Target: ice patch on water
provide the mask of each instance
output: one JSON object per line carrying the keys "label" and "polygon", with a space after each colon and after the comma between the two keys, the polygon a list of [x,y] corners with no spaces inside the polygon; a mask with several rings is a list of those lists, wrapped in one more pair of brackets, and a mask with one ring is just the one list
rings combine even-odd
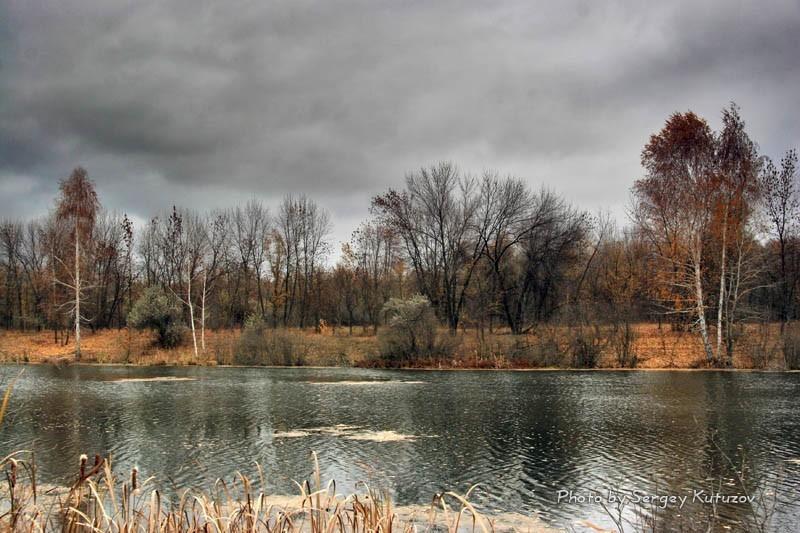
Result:
{"label": "ice patch on water", "polygon": [[307,381],[306,384],[317,385],[327,385],[350,386],[388,385],[409,384],[425,384],[425,381],[401,380],[343,380],[341,381]]}
{"label": "ice patch on water", "polygon": [[394,431],[368,431],[364,430],[350,435],[346,435],[345,438],[349,440],[380,442],[388,442],[411,441],[416,440],[419,436],[398,433]]}
{"label": "ice patch on water", "polygon": [[411,441],[421,438],[427,438],[436,437],[436,435],[415,435],[405,434],[390,430],[369,430],[359,426],[348,425],[344,424],[338,424],[333,426],[310,428],[301,428],[293,430],[283,431],[278,431],[273,434],[273,438],[297,438],[306,437],[314,435],[328,435],[356,441],[391,442]]}
{"label": "ice patch on water", "polygon": [[198,378],[185,377],[163,376],[156,376],[158,377],[140,378],[121,378],[109,380],[109,381],[117,383],[124,383],[147,382],[173,382],[192,381],[196,381]]}
{"label": "ice patch on water", "polygon": [[273,438],[300,438],[309,436],[311,433],[307,431],[297,430],[291,430],[289,431],[278,431],[273,434]]}

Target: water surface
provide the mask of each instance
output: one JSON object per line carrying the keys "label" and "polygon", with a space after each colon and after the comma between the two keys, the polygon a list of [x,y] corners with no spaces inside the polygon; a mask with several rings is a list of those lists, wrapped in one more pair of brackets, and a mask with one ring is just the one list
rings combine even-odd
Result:
{"label": "water surface", "polygon": [[[543,520],[558,527],[576,527],[584,519],[611,526],[601,506],[594,503],[558,501],[558,490],[572,490],[577,497],[593,491],[606,497],[608,490],[691,496],[694,489],[734,494],[743,493],[728,460],[739,465],[744,457],[748,489],[775,501],[771,530],[800,531],[800,374],[709,372],[455,372],[330,369],[198,368],[70,366],[27,366],[15,386],[9,415],[0,434],[0,453],[18,449],[35,449],[41,482],[66,483],[74,476],[80,453],[110,455],[120,472],[136,465],[144,476],[156,475],[164,490],[204,486],[218,477],[229,477],[237,470],[254,473],[254,460],[264,465],[270,489],[283,495],[296,492],[291,479],[302,480],[311,473],[310,450],[318,452],[324,476],[336,479],[339,491],[352,491],[359,480],[390,489],[399,504],[427,503],[435,492],[447,489],[464,491],[473,483],[481,483],[475,499],[487,510],[539,513]],[[682,510],[672,506],[657,515],[661,525],[678,530],[706,516],[712,506],[688,502]],[[720,523],[739,530],[750,511],[746,505],[720,505]],[[0,380],[9,381],[22,367],[0,366]],[[153,377],[192,378],[161,381]]]}

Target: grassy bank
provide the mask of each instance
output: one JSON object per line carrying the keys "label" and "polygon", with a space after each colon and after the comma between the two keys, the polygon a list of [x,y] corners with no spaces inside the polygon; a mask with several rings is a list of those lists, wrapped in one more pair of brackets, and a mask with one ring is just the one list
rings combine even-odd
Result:
{"label": "grassy bank", "polygon": [[[447,349],[435,356],[413,358],[394,365],[415,368],[525,368],[572,367],[701,368],[705,366],[699,339],[694,333],[673,331],[666,325],[639,323],[628,328],[543,326],[528,335],[515,335],[502,331],[491,333],[474,329],[460,330],[454,336],[442,328],[437,334]],[[152,333],[112,329],[85,333],[83,339],[83,362],[147,365],[231,365],[236,364],[304,366],[388,366],[380,356],[380,340],[370,329],[355,328],[351,335],[345,327],[321,332],[292,328],[265,331],[254,350],[243,344],[241,330],[206,331],[205,348],[196,359],[190,341],[170,349],[157,348]],[[739,332],[733,358],[735,368],[786,369],[785,353],[788,341],[798,337],[794,332],[795,324],[788,326],[782,336],[778,324],[746,326]],[[73,345],[55,342],[52,331],[28,332],[0,330],[0,362],[65,362],[73,359]]]}

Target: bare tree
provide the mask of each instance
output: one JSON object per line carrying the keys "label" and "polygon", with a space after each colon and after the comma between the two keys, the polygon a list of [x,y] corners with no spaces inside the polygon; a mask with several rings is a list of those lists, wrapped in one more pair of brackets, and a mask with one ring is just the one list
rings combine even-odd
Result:
{"label": "bare tree", "polygon": [[286,295],[285,270],[287,259],[286,255],[287,249],[282,236],[280,232],[273,228],[270,234],[266,251],[267,262],[270,275],[270,284],[269,303],[272,315],[272,327],[276,328],[281,318],[283,310],[286,306],[287,294]]}
{"label": "bare tree", "polygon": [[475,269],[483,254],[484,243],[478,236],[481,230],[477,227],[487,221],[478,217],[479,197],[476,193],[476,180],[462,175],[453,163],[442,162],[406,176],[406,189],[401,192],[392,190],[373,199],[373,207],[384,219],[387,226],[395,230],[402,239],[406,254],[414,269],[420,290],[440,313],[452,332],[457,329],[468,288]]}
{"label": "bare tree", "polygon": [[203,221],[201,237],[203,241],[201,261],[202,278],[200,304],[201,349],[204,353],[206,349],[205,334],[208,315],[207,310],[207,300],[219,279],[226,274],[227,242],[227,226],[226,215],[221,212],[211,214],[208,218]]}
{"label": "bare tree", "polygon": [[296,306],[298,326],[305,327],[309,312],[311,295],[317,294],[317,313],[319,309],[319,292],[314,290],[318,281],[318,270],[329,250],[327,238],[331,230],[330,214],[305,196],[294,197],[290,195],[283,199],[275,224],[280,236],[279,242],[283,245],[283,257],[285,269],[283,274],[284,292],[286,299],[283,316],[284,325],[288,325]]}
{"label": "bare tree", "polygon": [[49,321],[48,316],[47,288],[49,283],[49,278],[46,267],[47,251],[43,234],[43,223],[39,220],[33,220],[24,225],[22,239],[21,260],[27,291],[30,295],[29,300],[29,311],[31,320],[37,327],[46,326]]}
{"label": "bare tree", "polygon": [[781,160],[780,171],[776,168],[775,164],[767,157],[762,168],[760,179],[764,207],[771,226],[770,233],[777,240],[779,264],[779,309],[782,326],[788,321],[790,314],[790,308],[796,285],[796,279],[789,279],[788,257],[790,252],[789,248],[793,243],[797,233],[797,221],[800,214],[800,205],[798,201],[797,178],[798,155],[796,150],[789,150]]}
{"label": "bare tree", "polygon": [[391,288],[394,269],[399,260],[399,249],[397,237],[393,230],[377,221],[369,221],[361,224],[354,233],[349,246],[344,250],[346,258],[350,258],[353,266],[361,303],[369,321],[373,327],[373,332],[377,333],[382,308],[391,296]]}
{"label": "bare tree", "polygon": [[235,237],[235,247],[240,262],[241,274],[245,280],[243,295],[247,309],[250,290],[249,280],[252,276],[256,289],[256,296],[259,312],[263,319],[266,314],[266,302],[263,288],[264,272],[271,230],[271,218],[268,210],[258,200],[250,200],[243,208],[238,206],[232,210],[231,220],[232,219]]}
{"label": "bare tree", "polygon": [[494,173],[485,173],[480,188],[479,217],[485,222],[480,225],[479,237],[482,241],[484,254],[489,266],[494,286],[492,289],[497,292],[504,315],[513,332],[519,332],[519,322],[515,320],[511,307],[506,265],[509,257],[515,253],[522,239],[542,221],[533,219],[531,206],[533,202],[530,192],[521,180],[510,178],[502,180]]}
{"label": "bare tree", "polygon": [[566,281],[582,252],[589,225],[588,215],[574,209],[552,192],[544,189],[532,195],[520,181],[511,179],[502,181],[485,179],[482,189],[482,216],[488,220],[481,234],[485,244],[484,253],[492,271],[501,308],[506,321],[514,334],[526,332],[534,323],[547,318],[563,303],[567,302],[572,291],[568,289]]}
{"label": "bare tree", "polygon": [[178,233],[175,242],[179,251],[177,255],[178,262],[175,269],[178,274],[177,285],[178,289],[185,285],[184,291],[177,290],[173,292],[181,302],[187,307],[189,314],[189,322],[192,335],[195,359],[199,357],[199,349],[197,339],[196,294],[193,290],[193,286],[198,280],[202,280],[200,293],[204,300],[207,275],[204,263],[208,245],[206,229],[203,219],[195,212],[187,210],[179,216],[177,229]]}
{"label": "bare tree", "polygon": [[[486,174],[481,185],[480,217],[482,221],[480,235],[484,245],[484,254],[491,268],[503,314],[513,333],[518,334],[528,329],[530,325],[527,316],[532,309],[535,321],[547,317],[546,302],[561,289],[556,282],[557,273],[564,273],[566,265],[577,255],[589,220],[585,214],[573,210],[552,192],[544,189],[535,194],[531,193],[520,180],[509,178],[502,180],[493,174]],[[542,276],[545,272],[549,279],[544,284]]]}
{"label": "bare tree", "polygon": [[92,320],[88,324],[93,328],[111,327],[115,319],[121,328],[123,302],[125,295],[127,279],[126,272],[126,237],[123,218],[115,214],[101,211],[97,217],[92,237],[93,244],[89,252],[91,259],[88,263],[86,279],[91,281],[94,287],[92,302]]}
{"label": "bare tree", "polygon": [[4,264],[5,278],[5,309],[4,324],[6,328],[19,327],[23,324],[21,320],[22,311],[22,289],[21,270],[22,240],[23,228],[21,223],[10,221],[4,221],[0,226],[0,260]]}
{"label": "bare tree", "polygon": [[350,244],[345,243],[342,247],[342,256],[334,268],[331,279],[338,297],[338,306],[336,306],[336,311],[337,319],[334,324],[341,323],[338,316],[345,315],[347,322],[349,335],[353,335],[353,327],[355,320],[355,314],[357,302],[357,275],[356,257]]}

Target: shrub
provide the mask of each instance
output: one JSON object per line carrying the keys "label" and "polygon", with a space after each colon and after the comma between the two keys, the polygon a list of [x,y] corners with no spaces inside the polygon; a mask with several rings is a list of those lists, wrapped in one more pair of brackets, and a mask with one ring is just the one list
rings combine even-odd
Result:
{"label": "shrub", "polygon": [[597,368],[605,341],[599,327],[600,326],[586,327],[579,326],[571,329],[570,350],[572,357],[572,366],[576,368]]}
{"label": "shrub", "polygon": [[392,298],[384,305],[383,312],[388,319],[387,326],[380,330],[378,338],[381,358],[388,362],[408,361],[420,357],[429,357],[438,353],[436,339],[437,320],[430,304],[426,298],[419,294],[407,299]]}
{"label": "shrub", "polygon": [[633,350],[633,346],[636,340],[636,334],[628,321],[623,321],[620,323],[614,324],[612,328],[610,342],[619,367],[624,368],[636,368],[639,362],[638,357]]}
{"label": "shrub", "polygon": [[268,364],[290,366],[302,366],[307,364],[306,352],[307,346],[294,337],[290,331],[282,330],[271,330],[268,339],[272,355]]}
{"label": "shrub", "polygon": [[290,332],[270,329],[266,322],[259,315],[252,315],[246,319],[241,335],[236,345],[234,356],[234,363],[241,365],[270,365],[301,366],[306,364],[306,358],[301,346],[294,341]]}
{"label": "shrub", "polygon": [[558,327],[543,323],[537,325],[535,333],[520,335],[499,336],[507,339],[500,351],[516,366],[539,368],[569,366],[566,357],[565,348],[559,343],[559,339],[564,336],[560,332]]}
{"label": "shrub", "polygon": [[740,331],[736,331],[736,345],[740,348],[739,353],[745,355],[744,364],[745,366],[748,360],[751,367],[761,369],[768,368],[776,362],[780,362],[780,355],[781,349],[792,348],[787,344],[782,344],[789,339],[786,336],[782,337],[774,335],[771,331],[771,324],[767,322],[760,322],[760,323],[748,325],[746,336]]}
{"label": "shrub", "polygon": [[267,326],[265,321],[260,316],[254,315],[250,315],[246,320],[236,346],[234,357],[235,364],[244,365],[253,365],[266,364],[269,353],[268,345],[266,341]]}
{"label": "shrub", "polygon": [[181,313],[177,303],[170,297],[157,287],[149,287],[135,303],[128,316],[128,324],[137,329],[151,329],[157,333],[157,344],[164,348],[170,348],[179,345],[182,339],[185,328],[182,324]]}
{"label": "shrub", "polygon": [[800,369],[800,331],[796,323],[786,325],[783,338],[783,352],[785,363],[785,368],[788,370]]}

